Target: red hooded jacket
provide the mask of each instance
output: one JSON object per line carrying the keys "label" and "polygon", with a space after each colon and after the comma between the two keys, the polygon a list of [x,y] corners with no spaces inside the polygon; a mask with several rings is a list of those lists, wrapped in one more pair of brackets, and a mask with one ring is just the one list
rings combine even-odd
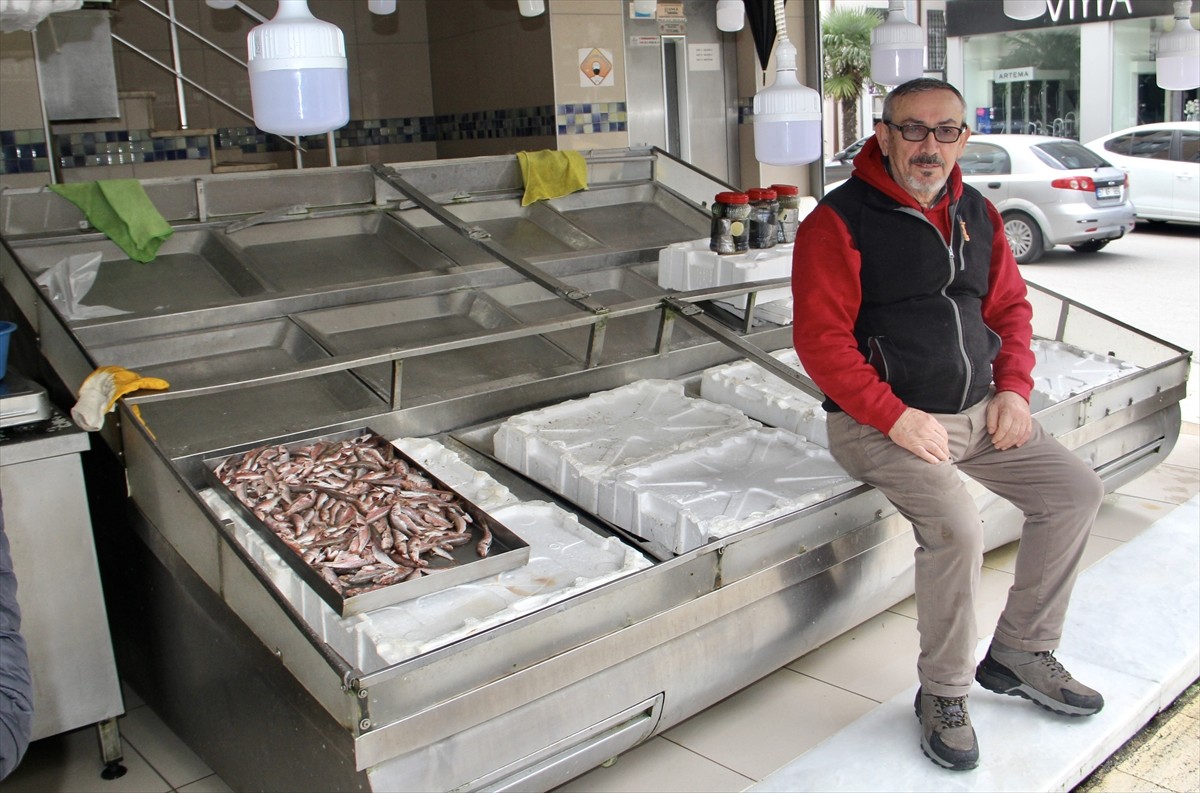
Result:
{"label": "red hooded jacket", "polygon": [[[793,257],[794,343],[805,370],[833,404],[856,420],[886,434],[907,407],[864,354],[855,331],[863,303],[862,260],[849,229],[840,214],[823,200],[804,220],[797,233]],[[991,363],[991,376],[997,390],[1013,391],[1028,400],[1032,387],[1033,354],[1030,347],[1032,309],[1026,298],[1026,286],[1005,239],[1002,219],[994,206],[983,198],[992,230],[991,250],[986,292],[978,303],[983,324],[999,337],[999,349]],[[948,247],[952,240],[950,208],[964,196],[961,170],[955,164],[942,196],[927,211],[890,176],[877,140],[872,137],[856,158],[852,179],[861,180],[906,213],[915,210],[936,227]],[[939,332],[921,328],[920,333]]]}

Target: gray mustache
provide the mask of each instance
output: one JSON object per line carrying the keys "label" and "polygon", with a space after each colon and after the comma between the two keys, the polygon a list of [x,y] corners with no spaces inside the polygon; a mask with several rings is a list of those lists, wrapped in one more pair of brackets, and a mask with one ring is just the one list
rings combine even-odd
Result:
{"label": "gray mustache", "polygon": [[944,166],[944,162],[940,157],[929,155],[919,155],[914,157],[910,160],[910,164],[917,165],[926,165],[940,167]]}

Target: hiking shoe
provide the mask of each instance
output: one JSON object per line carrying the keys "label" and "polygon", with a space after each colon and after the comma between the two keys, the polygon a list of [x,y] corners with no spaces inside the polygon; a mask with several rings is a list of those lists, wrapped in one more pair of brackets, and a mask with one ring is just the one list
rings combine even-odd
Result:
{"label": "hiking shoe", "polygon": [[920,687],[917,692],[914,707],[922,728],[921,747],[924,754],[937,765],[952,770],[969,770],[977,767],[979,754],[976,738],[966,707],[966,697],[948,698],[925,694]]}
{"label": "hiking shoe", "polygon": [[1070,716],[1087,716],[1100,712],[1104,703],[1103,697],[1097,692],[1074,679],[1054,656],[1052,651],[1033,652],[1013,650],[993,642],[987,654],[976,670],[976,680],[985,688],[994,692],[1027,698],[1040,706],[1057,713]]}

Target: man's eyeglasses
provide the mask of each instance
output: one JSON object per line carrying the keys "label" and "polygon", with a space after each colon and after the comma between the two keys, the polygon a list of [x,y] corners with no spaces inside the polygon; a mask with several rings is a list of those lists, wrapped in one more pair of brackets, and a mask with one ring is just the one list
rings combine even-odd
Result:
{"label": "man's eyeglasses", "polygon": [[911,142],[920,142],[925,140],[932,131],[936,140],[941,143],[952,143],[958,140],[966,129],[966,125],[956,126],[938,126],[932,128],[924,125],[916,124],[899,125],[889,121],[883,121],[889,126],[899,130],[904,140]]}

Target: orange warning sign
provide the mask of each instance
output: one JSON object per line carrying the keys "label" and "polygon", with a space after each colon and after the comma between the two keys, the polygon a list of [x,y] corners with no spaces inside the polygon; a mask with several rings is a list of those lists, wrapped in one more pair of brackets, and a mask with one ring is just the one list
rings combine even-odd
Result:
{"label": "orange warning sign", "polygon": [[590,83],[598,86],[605,83],[613,68],[612,60],[600,48],[590,48],[581,60],[580,67],[583,74]]}

